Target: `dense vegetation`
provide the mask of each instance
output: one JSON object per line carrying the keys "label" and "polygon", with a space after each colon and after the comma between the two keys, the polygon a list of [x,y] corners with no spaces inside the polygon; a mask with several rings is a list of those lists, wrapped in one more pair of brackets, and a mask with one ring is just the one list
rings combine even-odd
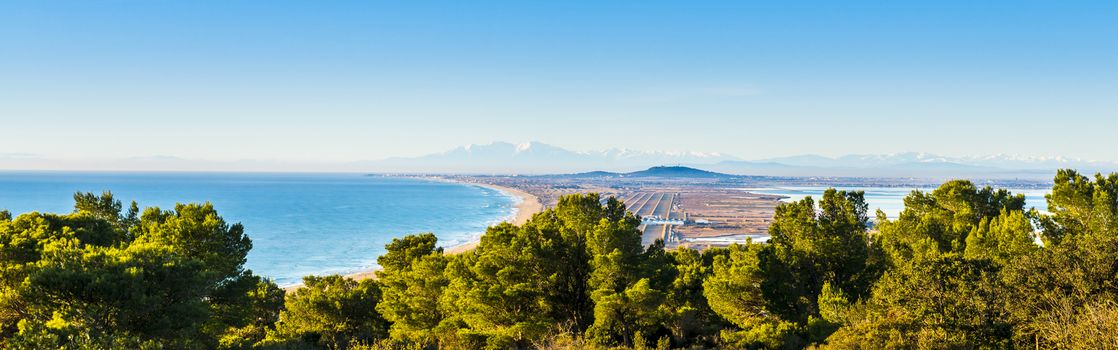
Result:
{"label": "dense vegetation", "polygon": [[849,349],[906,348],[1118,348],[1118,174],[1091,178],[1066,170],[1057,173],[1046,213],[1024,209],[1024,196],[951,180],[932,192],[914,192],[905,199],[906,209],[892,221],[879,212],[871,231],[863,193],[828,190],[817,202],[811,198],[778,206],[770,228],[771,240],[702,251],[641,246],[639,221],[615,198],[603,199],[594,194],[569,196],[520,227],[504,223],[490,228],[474,251],[445,255],[431,233],[395,239],[378,261],[382,269],[375,280],[356,281],[338,276],[307,277],[302,288],[288,293],[242,267],[251,244],[240,224],[228,225],[209,204],[180,204],[173,210],[124,208],[110,195],[78,194],[73,214],[0,214],[0,337],[5,348],[137,349],[142,348],[316,349],[401,348],[497,349],[552,348],[826,348]]}

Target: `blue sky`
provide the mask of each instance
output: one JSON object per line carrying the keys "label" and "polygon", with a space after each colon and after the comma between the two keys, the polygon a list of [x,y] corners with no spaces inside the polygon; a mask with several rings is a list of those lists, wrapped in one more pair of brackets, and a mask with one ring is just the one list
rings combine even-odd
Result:
{"label": "blue sky", "polygon": [[469,143],[535,140],[577,150],[613,148],[723,152],[750,159],[809,153],[828,155],[921,151],[957,156],[1005,153],[1118,161],[1118,1],[776,1],[768,2],[726,1],[323,1],[9,0],[0,3],[0,153],[95,159],[161,155],[218,160],[346,161],[432,153]]}

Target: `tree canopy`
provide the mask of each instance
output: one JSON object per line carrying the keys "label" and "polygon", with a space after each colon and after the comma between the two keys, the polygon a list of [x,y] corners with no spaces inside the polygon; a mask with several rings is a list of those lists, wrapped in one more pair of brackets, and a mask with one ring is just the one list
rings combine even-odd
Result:
{"label": "tree canopy", "polygon": [[68,214],[29,213],[0,221],[0,334],[11,347],[45,348],[54,347],[81,347],[104,348],[141,346],[189,348],[214,348],[229,333],[251,325],[259,314],[253,302],[261,288],[275,291],[278,287],[242,268],[251,244],[240,224],[228,225],[216,212],[211,204],[179,204],[172,210],[149,208],[137,219],[135,203],[127,213],[121,213],[122,205],[107,192],[99,196],[87,193],[75,195],[75,211]]}
{"label": "tree canopy", "polygon": [[377,260],[381,268],[374,279],[357,280],[340,276],[307,276],[302,286],[286,291],[243,267],[252,244],[243,225],[227,223],[210,204],[180,204],[169,210],[124,205],[110,194],[76,193],[73,213],[0,213],[0,347],[18,349],[600,349],[735,348],[742,349],[1015,348],[1118,349],[1118,173],[1087,177],[1070,170],[1058,171],[1045,211],[1025,209],[1023,196],[957,179],[928,192],[915,191],[905,198],[905,209],[892,220],[879,212],[871,221],[863,193],[827,190],[821,197],[783,203],[776,208],[767,240],[700,250],[684,248],[665,250],[662,242],[642,246],[639,220],[619,200],[591,194],[569,195],[520,226],[504,223],[489,227],[474,250],[448,255],[432,233],[395,238]]}

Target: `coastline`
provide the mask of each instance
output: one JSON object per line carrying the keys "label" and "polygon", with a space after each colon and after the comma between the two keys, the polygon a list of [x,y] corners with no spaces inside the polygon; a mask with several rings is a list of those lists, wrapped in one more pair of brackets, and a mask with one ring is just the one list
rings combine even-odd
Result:
{"label": "coastline", "polygon": [[[521,190],[509,187],[483,183],[463,182],[459,182],[455,181],[455,183],[478,186],[495,190],[503,193],[511,197],[520,199],[514,206],[514,214],[502,221],[511,223],[515,225],[523,225],[535,214],[543,211],[543,205],[536,196]],[[458,254],[470,251],[476,248],[480,242],[480,238],[461,244],[444,248],[444,254]],[[375,275],[379,268],[375,268],[346,275],[348,277],[357,280],[375,278]],[[292,291],[302,286],[302,283],[282,288],[288,291]]]}
{"label": "coastline", "polygon": [[466,183],[500,191],[510,196],[519,198],[519,202],[515,205],[516,211],[511,220],[506,220],[515,225],[522,225],[528,221],[534,214],[543,211],[543,206],[537,197],[531,194],[521,190],[509,187],[480,183]]}

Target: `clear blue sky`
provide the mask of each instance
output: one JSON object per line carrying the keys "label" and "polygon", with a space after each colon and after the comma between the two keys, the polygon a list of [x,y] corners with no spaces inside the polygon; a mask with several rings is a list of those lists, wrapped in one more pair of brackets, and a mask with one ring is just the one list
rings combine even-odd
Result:
{"label": "clear blue sky", "polygon": [[578,150],[620,147],[647,150],[715,151],[753,158],[809,153],[828,155],[920,151],[951,155],[1010,153],[1118,160],[1118,1],[1044,1],[725,1],[327,1],[7,0],[0,5],[0,152],[97,158],[162,155],[207,159],[352,160],[426,154],[469,143],[536,140]]}

